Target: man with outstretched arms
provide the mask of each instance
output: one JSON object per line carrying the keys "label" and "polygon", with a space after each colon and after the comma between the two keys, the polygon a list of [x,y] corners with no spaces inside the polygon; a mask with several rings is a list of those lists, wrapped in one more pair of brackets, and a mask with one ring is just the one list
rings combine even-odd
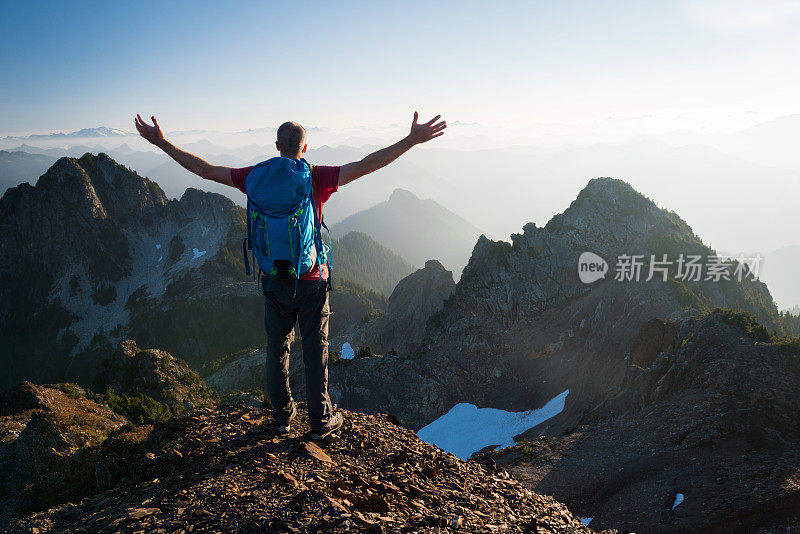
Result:
{"label": "man with outstretched arms", "polygon": [[[420,124],[415,111],[409,134],[398,142],[370,154],[360,160],[340,166],[309,165],[303,157],[307,149],[306,130],[297,122],[287,122],[278,127],[276,145],[280,156],[251,167],[237,168],[213,165],[199,157],[177,148],[165,138],[154,116],[151,125],[137,115],[135,119],[136,128],[142,137],[159,148],[187,170],[203,178],[237,188],[248,196],[248,226],[254,216],[253,231],[267,233],[267,250],[259,250],[260,238],[256,244],[261,275],[261,287],[265,297],[265,325],[267,336],[266,364],[267,394],[273,406],[273,421],[278,432],[286,435],[296,414],[296,406],[289,387],[289,354],[294,335],[294,324],[299,322],[306,377],[307,403],[312,439],[322,439],[337,431],[344,424],[341,412],[334,410],[328,394],[328,372],[329,270],[325,255],[327,248],[319,239],[324,204],[339,187],[344,186],[391,163],[414,146],[443,135],[446,125],[439,116]],[[297,261],[277,260],[267,265],[280,246],[273,233],[270,247],[269,225],[280,220],[281,211],[295,210],[290,201],[296,191],[302,199],[304,179],[308,183],[306,200],[312,214],[309,226],[315,245],[303,256],[303,250],[298,251]],[[298,227],[297,218],[302,208],[288,218]],[[274,204],[260,212],[260,208],[250,206],[254,204]],[[297,185],[287,193],[284,186],[290,182]],[[279,206],[285,197],[287,206]],[[251,247],[255,241],[250,235]]]}

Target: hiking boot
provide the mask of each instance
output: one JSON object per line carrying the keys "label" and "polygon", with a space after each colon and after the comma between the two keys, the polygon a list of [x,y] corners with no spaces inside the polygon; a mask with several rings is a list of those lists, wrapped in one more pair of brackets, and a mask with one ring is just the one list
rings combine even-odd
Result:
{"label": "hiking boot", "polygon": [[344,422],[344,418],[341,411],[336,411],[329,416],[328,422],[319,429],[311,432],[311,439],[314,441],[323,440],[341,428]]}
{"label": "hiking boot", "polygon": [[297,414],[297,408],[296,403],[292,400],[289,410],[279,418],[278,413],[274,414],[275,427],[278,435],[285,435],[289,433],[291,429],[290,423],[294,420]]}

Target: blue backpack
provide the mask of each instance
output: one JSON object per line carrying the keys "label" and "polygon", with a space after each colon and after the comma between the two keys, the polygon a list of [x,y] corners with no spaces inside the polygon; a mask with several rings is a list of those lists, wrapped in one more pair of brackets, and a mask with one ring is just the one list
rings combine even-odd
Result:
{"label": "blue backpack", "polygon": [[296,284],[298,279],[317,265],[329,264],[329,247],[323,243],[320,226],[328,227],[317,216],[313,193],[311,166],[303,159],[299,160],[282,157],[274,157],[253,167],[248,174],[245,183],[247,195],[247,223],[248,237],[242,242],[246,274],[251,274],[246,251],[250,250],[255,265],[269,276],[281,279],[294,279]]}

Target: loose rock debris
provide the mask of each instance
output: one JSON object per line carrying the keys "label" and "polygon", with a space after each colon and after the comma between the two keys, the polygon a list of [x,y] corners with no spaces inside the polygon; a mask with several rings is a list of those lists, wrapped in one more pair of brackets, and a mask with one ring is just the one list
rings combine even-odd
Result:
{"label": "loose rock debris", "polygon": [[346,412],[347,424],[336,441],[319,444],[307,441],[309,427],[302,408],[289,437],[277,437],[270,423],[269,411],[242,405],[197,409],[157,425],[148,438],[120,461],[127,462],[127,475],[113,488],[74,504],[63,505],[20,519],[11,526],[12,532],[139,532],[143,533],[240,532],[336,533],[341,532],[487,532],[592,533],[561,503],[526,489],[504,471],[460,459],[420,440],[412,431],[392,423],[386,414],[370,415]]}

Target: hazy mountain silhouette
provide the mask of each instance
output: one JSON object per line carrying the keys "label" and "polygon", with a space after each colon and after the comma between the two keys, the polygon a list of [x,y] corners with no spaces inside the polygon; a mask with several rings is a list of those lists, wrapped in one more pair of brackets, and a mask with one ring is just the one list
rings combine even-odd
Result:
{"label": "hazy mountain silhouette", "polygon": [[365,233],[410,261],[413,265],[422,266],[428,259],[437,259],[457,277],[466,264],[475,242],[481,231],[469,222],[430,199],[422,200],[410,192],[402,189],[396,189],[391,195],[388,200],[349,217],[334,226],[331,230],[336,235],[356,231]]}

